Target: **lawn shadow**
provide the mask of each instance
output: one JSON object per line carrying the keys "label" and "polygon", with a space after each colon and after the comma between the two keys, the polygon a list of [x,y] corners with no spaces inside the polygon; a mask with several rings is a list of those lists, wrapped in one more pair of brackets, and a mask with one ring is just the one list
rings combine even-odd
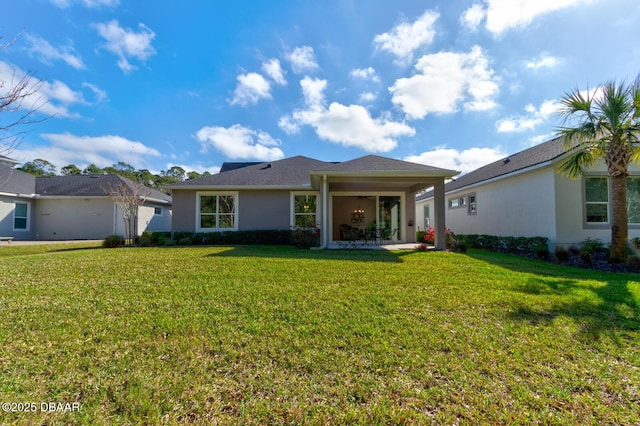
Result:
{"label": "lawn shadow", "polygon": [[[611,335],[614,341],[619,339],[620,332],[640,332],[640,291],[632,292],[631,288],[640,289],[640,275],[628,273],[603,272],[558,265],[553,265],[543,261],[522,258],[516,255],[502,254],[494,256],[479,251],[469,254],[470,257],[508,269],[531,275],[524,284],[514,284],[510,290],[516,292],[534,296],[549,297],[544,303],[545,307],[536,307],[525,302],[517,302],[512,311],[507,314],[509,318],[528,322],[534,325],[547,325],[560,316],[571,318],[580,326],[582,338],[595,339],[605,333]],[[596,281],[592,283],[585,283],[586,279]]]}
{"label": "lawn shadow", "polygon": [[224,247],[224,250],[220,250],[205,256],[214,257],[245,257],[298,259],[313,260],[346,261],[373,262],[398,263],[402,262],[402,256],[412,253],[409,251],[366,250],[347,249],[343,250],[326,250],[300,249],[290,246],[270,246],[248,245],[239,245],[235,246],[210,246],[219,248]]}

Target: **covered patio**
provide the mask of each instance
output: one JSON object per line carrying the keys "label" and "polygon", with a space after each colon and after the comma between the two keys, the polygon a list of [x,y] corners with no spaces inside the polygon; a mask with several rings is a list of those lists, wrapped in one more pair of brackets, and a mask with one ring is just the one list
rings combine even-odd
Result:
{"label": "covered patio", "polygon": [[366,245],[403,244],[415,243],[415,194],[429,188],[434,188],[435,208],[434,221],[436,249],[446,249],[444,181],[455,176],[460,172],[371,155],[340,163],[310,173],[312,188],[320,191],[321,205],[321,243],[323,248],[338,246],[342,243],[361,241]]}

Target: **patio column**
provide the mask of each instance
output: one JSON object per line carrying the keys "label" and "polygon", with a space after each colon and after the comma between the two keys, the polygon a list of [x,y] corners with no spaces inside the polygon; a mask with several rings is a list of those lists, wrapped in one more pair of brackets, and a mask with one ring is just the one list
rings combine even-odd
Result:
{"label": "patio column", "polygon": [[434,184],[434,214],[435,246],[437,250],[446,250],[446,236],[445,213],[445,202],[444,179]]}

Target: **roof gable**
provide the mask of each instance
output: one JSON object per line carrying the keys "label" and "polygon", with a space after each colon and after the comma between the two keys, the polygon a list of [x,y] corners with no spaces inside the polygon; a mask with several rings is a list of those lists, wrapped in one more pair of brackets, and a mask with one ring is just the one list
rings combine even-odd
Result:
{"label": "roof gable", "polygon": [[[564,137],[559,137],[516,153],[479,168],[457,178],[453,181],[448,182],[445,186],[445,191],[448,192],[511,174],[517,172],[522,171],[535,166],[556,161],[565,154],[573,149],[575,146],[567,148],[564,145]],[[430,191],[417,197],[419,201],[428,198],[434,194]]]}
{"label": "roof gable", "polygon": [[375,155],[369,155],[332,165],[319,170],[313,170],[318,173],[333,172],[343,172],[347,173],[358,172],[370,172],[374,173],[381,172],[414,172],[457,175],[458,171],[443,169],[426,165],[404,161]]}
{"label": "roof gable", "polygon": [[36,177],[32,175],[2,164],[0,164],[0,192],[16,194],[34,194],[36,191]]}

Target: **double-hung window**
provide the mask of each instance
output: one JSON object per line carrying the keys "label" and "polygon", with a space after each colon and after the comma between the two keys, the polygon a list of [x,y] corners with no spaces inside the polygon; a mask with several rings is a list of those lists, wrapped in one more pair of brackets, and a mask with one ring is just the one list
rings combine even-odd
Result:
{"label": "double-hung window", "polygon": [[29,204],[22,202],[15,202],[14,207],[14,223],[13,229],[16,230],[26,231],[29,230],[29,216],[28,218],[29,210]]}
{"label": "double-hung window", "polygon": [[293,215],[292,226],[299,228],[311,228],[317,226],[318,222],[317,221],[317,194],[294,194],[292,196],[292,209]]}
{"label": "double-hung window", "polygon": [[584,182],[585,198],[585,218],[587,224],[604,224],[609,222],[608,211],[609,213],[609,198],[608,177],[586,177]]}
{"label": "double-hung window", "polygon": [[204,192],[197,195],[197,230],[200,232],[237,230],[237,193],[214,193]]}

